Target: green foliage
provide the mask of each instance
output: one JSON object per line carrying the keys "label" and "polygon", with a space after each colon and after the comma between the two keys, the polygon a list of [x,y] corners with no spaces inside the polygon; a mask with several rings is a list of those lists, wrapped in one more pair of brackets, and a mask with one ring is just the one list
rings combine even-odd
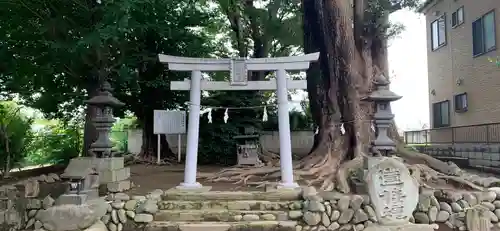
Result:
{"label": "green foliage", "polygon": [[21,165],[33,136],[31,129],[32,120],[21,113],[22,107],[11,101],[0,101],[0,160],[2,172],[6,172],[15,167],[19,167]]}
{"label": "green foliage", "polygon": [[[199,147],[198,151],[200,164],[219,164],[230,165],[236,163],[236,142],[234,136],[243,134],[244,127],[249,126],[253,126],[257,128],[263,128],[260,122],[262,114],[262,109],[237,109],[228,111],[228,123],[224,123],[223,118],[226,109],[221,108],[212,111],[212,123],[208,123],[207,113],[203,115],[200,121],[200,134]],[[248,91],[242,92],[230,91],[232,92],[215,92],[209,97],[202,100],[202,104],[206,105],[226,107],[240,107],[261,105],[260,98],[248,97],[256,94]]]}
{"label": "green foliage", "polygon": [[110,138],[113,144],[113,148],[119,151],[124,153],[127,152],[128,142],[128,129],[134,129],[138,128],[139,125],[136,118],[134,117],[127,117],[122,119],[121,119],[114,124],[112,128]]}
{"label": "green foliage", "polygon": [[29,148],[26,159],[27,164],[35,165],[42,164],[67,164],[71,158],[77,157],[82,149],[83,137],[81,133],[82,126],[78,124],[68,124],[59,122],[54,124],[48,124],[36,132],[34,139]]}
{"label": "green foliage", "polygon": [[370,20],[365,20],[365,26],[371,30],[375,29],[374,34],[383,34],[388,39],[392,39],[398,36],[404,29],[404,25],[400,23],[393,23],[388,21],[388,16],[392,13],[402,9],[406,9],[415,10],[420,6],[421,0],[374,0],[372,1],[368,1],[369,9],[365,12],[369,19]]}
{"label": "green foliage", "polygon": [[[73,118],[100,80],[107,78],[112,82],[115,96],[127,105],[116,113],[119,117],[128,109],[137,119],[137,124],[144,128],[151,124],[154,109],[178,109],[188,100],[187,92],[170,91],[170,81],[181,80],[187,77],[186,73],[169,72],[157,59],[159,53],[173,55],[197,57],[225,57],[232,56],[255,57],[288,56],[300,53],[303,35],[299,0],[239,1],[216,0],[216,8],[211,1],[137,0],[91,0],[55,0],[48,2],[33,0],[6,0],[0,2],[0,60],[0,92],[19,95],[28,105],[40,110],[49,118]],[[235,106],[254,106],[266,101],[269,95],[250,93],[217,93],[205,100],[213,102],[206,105]],[[212,130],[213,140],[204,139],[202,146],[213,148],[205,149],[207,154],[219,152],[217,140],[226,140],[241,127],[240,121],[217,128],[207,125],[207,134]],[[111,135],[117,149],[126,150],[126,134],[118,131],[127,129],[116,127]],[[245,111],[241,124],[260,123],[262,112]],[[226,102],[220,99],[243,98],[248,102]],[[226,74],[211,74],[212,78],[219,80],[229,78]],[[228,140],[227,147],[235,148]],[[229,132],[218,133],[219,128]],[[227,44],[231,44],[234,49],[228,49]]]}
{"label": "green foliage", "polygon": [[488,60],[489,62],[494,64],[498,67],[500,67],[500,57],[498,56],[494,58],[488,57]]}
{"label": "green foliage", "polygon": [[169,91],[169,81],[182,79],[187,76],[182,74],[166,73],[163,66],[158,61],[157,54],[164,53],[173,55],[206,56],[211,47],[211,42],[203,32],[197,31],[193,28],[206,26],[211,24],[209,9],[205,3],[168,0],[151,0],[147,1],[127,0],[100,1],[70,0],[55,0],[48,3],[35,0],[8,0],[0,2],[0,32],[0,58],[5,62],[0,67],[0,81],[4,87],[4,92],[20,94],[27,104],[42,111],[47,115],[59,118],[72,117],[77,108],[82,106],[87,94],[97,86],[98,81],[111,76],[118,98],[127,103],[126,109],[131,110],[142,120],[146,113],[143,109],[146,101],[151,107],[164,108],[173,108],[181,102],[185,101],[185,93]]}

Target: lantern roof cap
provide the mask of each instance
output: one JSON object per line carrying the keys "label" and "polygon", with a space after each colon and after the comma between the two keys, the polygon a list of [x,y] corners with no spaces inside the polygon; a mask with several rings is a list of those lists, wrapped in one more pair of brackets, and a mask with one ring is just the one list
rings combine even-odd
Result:
{"label": "lantern roof cap", "polygon": [[120,101],[116,98],[110,93],[112,90],[111,85],[106,80],[102,85],[100,90],[98,94],[90,99],[85,101],[85,103],[92,105],[100,106],[100,105],[104,106],[119,107],[126,105],[124,103]]}
{"label": "lantern roof cap", "polygon": [[362,100],[367,101],[375,101],[389,102],[398,100],[402,98],[402,96],[398,95],[390,90],[389,87],[390,81],[382,74],[376,76],[373,80],[374,81],[375,89],[367,96],[363,98],[362,99]]}

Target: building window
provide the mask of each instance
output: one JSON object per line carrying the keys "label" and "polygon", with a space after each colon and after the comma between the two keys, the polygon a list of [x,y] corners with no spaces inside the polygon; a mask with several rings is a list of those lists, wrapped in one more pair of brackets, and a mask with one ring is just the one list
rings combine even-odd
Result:
{"label": "building window", "polygon": [[467,95],[467,93],[463,93],[454,96],[455,106],[455,112],[466,112],[468,108]]}
{"label": "building window", "polygon": [[450,126],[450,119],[449,106],[449,102],[448,100],[436,103],[433,104],[433,127],[436,128],[442,127],[446,127]]}
{"label": "building window", "polygon": [[452,14],[452,26],[453,28],[458,26],[464,23],[464,8],[463,6],[459,8],[454,12]]}
{"label": "building window", "polygon": [[431,36],[432,50],[436,50],[441,47],[445,45],[446,45],[446,26],[445,15],[443,15],[431,23]]}
{"label": "building window", "polygon": [[495,49],[496,47],[496,41],[495,18],[495,12],[491,11],[472,23],[473,43],[473,55],[475,56],[480,55]]}

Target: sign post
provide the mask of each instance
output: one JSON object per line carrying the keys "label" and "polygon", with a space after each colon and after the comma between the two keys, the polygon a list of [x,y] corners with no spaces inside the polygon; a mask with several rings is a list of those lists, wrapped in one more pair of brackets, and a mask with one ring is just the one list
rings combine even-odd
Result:
{"label": "sign post", "polygon": [[184,111],[154,110],[154,132],[157,136],[157,163],[160,164],[161,148],[161,133],[166,135],[171,134],[178,134],[178,162],[182,161],[181,160],[181,136],[186,133],[186,112]]}

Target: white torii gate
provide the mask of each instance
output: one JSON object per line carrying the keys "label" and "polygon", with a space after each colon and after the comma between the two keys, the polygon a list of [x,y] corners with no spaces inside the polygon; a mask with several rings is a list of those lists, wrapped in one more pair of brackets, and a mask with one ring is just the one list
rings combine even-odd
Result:
{"label": "white torii gate", "polygon": [[[160,62],[168,64],[169,69],[175,71],[191,71],[191,79],[182,81],[171,81],[171,90],[190,90],[190,98],[186,158],[184,180],[178,187],[184,189],[195,189],[203,187],[200,183],[196,182],[198,145],[199,135],[200,108],[201,90],[276,90],[278,105],[279,129],[280,155],[281,181],[279,185],[280,188],[295,188],[299,185],[293,180],[293,168],[291,146],[288,98],[287,89],[307,89],[307,84],[306,80],[295,80],[287,79],[287,70],[305,70],[309,68],[310,62],[318,61],[319,53],[312,53],[303,56],[245,59],[246,58],[228,59],[193,58],[163,55],[159,55]],[[217,81],[209,81],[202,79],[202,71],[208,72],[219,71],[230,71],[231,75],[231,82]],[[247,75],[248,71],[276,71],[276,79],[272,79],[268,81],[247,81]]]}

